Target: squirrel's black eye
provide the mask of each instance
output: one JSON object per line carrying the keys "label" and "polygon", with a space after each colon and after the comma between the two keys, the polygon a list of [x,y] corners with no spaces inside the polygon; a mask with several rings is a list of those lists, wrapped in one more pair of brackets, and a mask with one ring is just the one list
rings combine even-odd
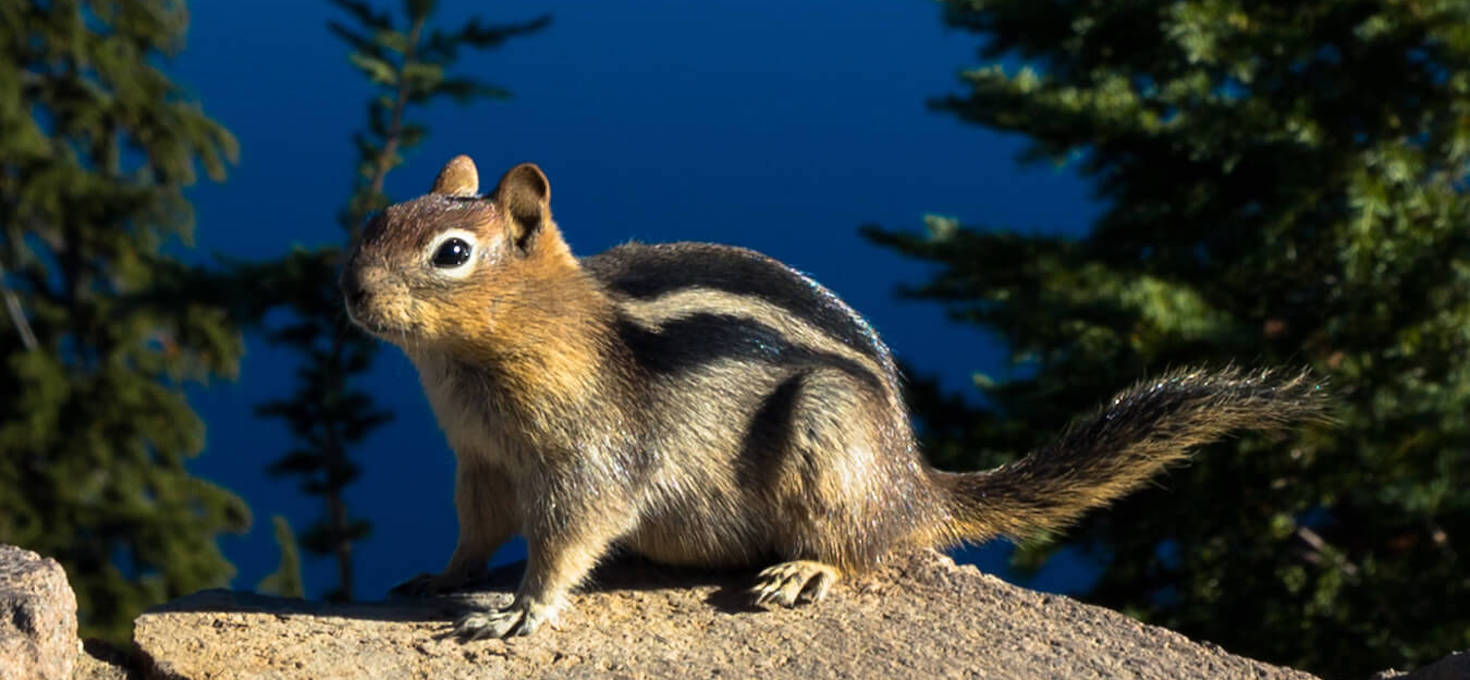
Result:
{"label": "squirrel's black eye", "polygon": [[450,268],[459,267],[469,260],[471,253],[471,246],[463,240],[458,238],[451,238],[444,241],[435,252],[432,259],[432,264],[438,268]]}

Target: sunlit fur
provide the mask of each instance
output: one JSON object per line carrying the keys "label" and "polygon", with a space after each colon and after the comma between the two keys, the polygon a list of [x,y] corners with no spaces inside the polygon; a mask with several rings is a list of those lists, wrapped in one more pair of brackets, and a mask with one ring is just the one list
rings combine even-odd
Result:
{"label": "sunlit fur", "polygon": [[[1275,428],[1322,413],[1323,397],[1306,376],[1237,371],[1178,371],[1133,387],[1068,429],[1056,443],[1012,464],[984,473],[950,474],[929,469],[916,449],[892,356],[866,323],[830,292],[786,266],[751,251],[707,244],[626,245],[580,261],[572,256],[549,212],[549,185],[535,166],[517,166],[488,197],[479,197],[474,165],[460,156],[441,172],[432,194],[390,207],[367,225],[342,272],[349,313],[361,327],[401,347],[418,369],[425,392],[459,462],[455,499],[461,528],[459,544],[444,573],[415,582],[415,590],[434,591],[457,587],[512,533],[524,534],[531,550],[527,572],[512,608],[468,617],[459,626],[465,636],[524,634],[556,616],[567,594],[614,545],[669,563],[699,565],[784,565],[762,572],[754,597],[785,606],[820,597],[837,577],[870,568],[894,549],[984,540],[1001,533],[1020,537],[1063,524],[1135,487],[1168,463],[1232,430]],[[473,234],[472,269],[450,276],[432,267],[429,244],[452,228]]]}

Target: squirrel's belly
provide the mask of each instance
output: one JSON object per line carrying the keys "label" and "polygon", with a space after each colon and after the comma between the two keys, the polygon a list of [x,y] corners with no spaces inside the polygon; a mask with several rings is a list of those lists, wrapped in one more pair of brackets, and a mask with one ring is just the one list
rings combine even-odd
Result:
{"label": "squirrel's belly", "polygon": [[762,557],[770,553],[771,549],[757,546],[729,535],[722,540],[712,540],[707,536],[695,536],[685,528],[681,530],[674,527],[650,527],[637,530],[622,540],[622,545],[637,554],[654,561],[676,566],[717,567],[731,567],[752,566],[760,563]]}
{"label": "squirrel's belly", "polygon": [[644,509],[635,528],[621,542],[627,548],[654,561],[675,565],[725,567],[754,565],[772,550],[771,528],[748,506],[742,511],[705,498],[700,502],[674,502],[658,507]]}

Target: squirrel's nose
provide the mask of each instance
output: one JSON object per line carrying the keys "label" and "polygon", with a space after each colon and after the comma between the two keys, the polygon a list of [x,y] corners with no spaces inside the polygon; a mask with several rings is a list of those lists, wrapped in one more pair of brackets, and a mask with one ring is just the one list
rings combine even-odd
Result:
{"label": "squirrel's nose", "polygon": [[348,305],[353,306],[357,306],[361,304],[367,296],[367,292],[360,278],[353,272],[349,271],[343,273],[339,282],[339,286]]}

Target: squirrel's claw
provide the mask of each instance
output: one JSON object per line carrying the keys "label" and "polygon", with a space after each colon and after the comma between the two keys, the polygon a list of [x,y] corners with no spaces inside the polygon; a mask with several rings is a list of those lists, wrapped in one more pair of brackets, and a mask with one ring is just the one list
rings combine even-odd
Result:
{"label": "squirrel's claw", "polygon": [[793,607],[799,604],[819,601],[825,597],[829,589],[839,578],[839,572],[835,567],[820,562],[799,560],[779,564],[765,569],[757,577],[757,583],[750,589],[756,604],[761,605],[774,604],[787,607]]}
{"label": "squirrel's claw", "polygon": [[470,613],[462,617],[455,623],[454,632],[462,642],[480,639],[495,638],[504,638],[529,635],[545,624],[554,620],[556,613],[553,608],[531,602],[518,601],[500,610]]}

